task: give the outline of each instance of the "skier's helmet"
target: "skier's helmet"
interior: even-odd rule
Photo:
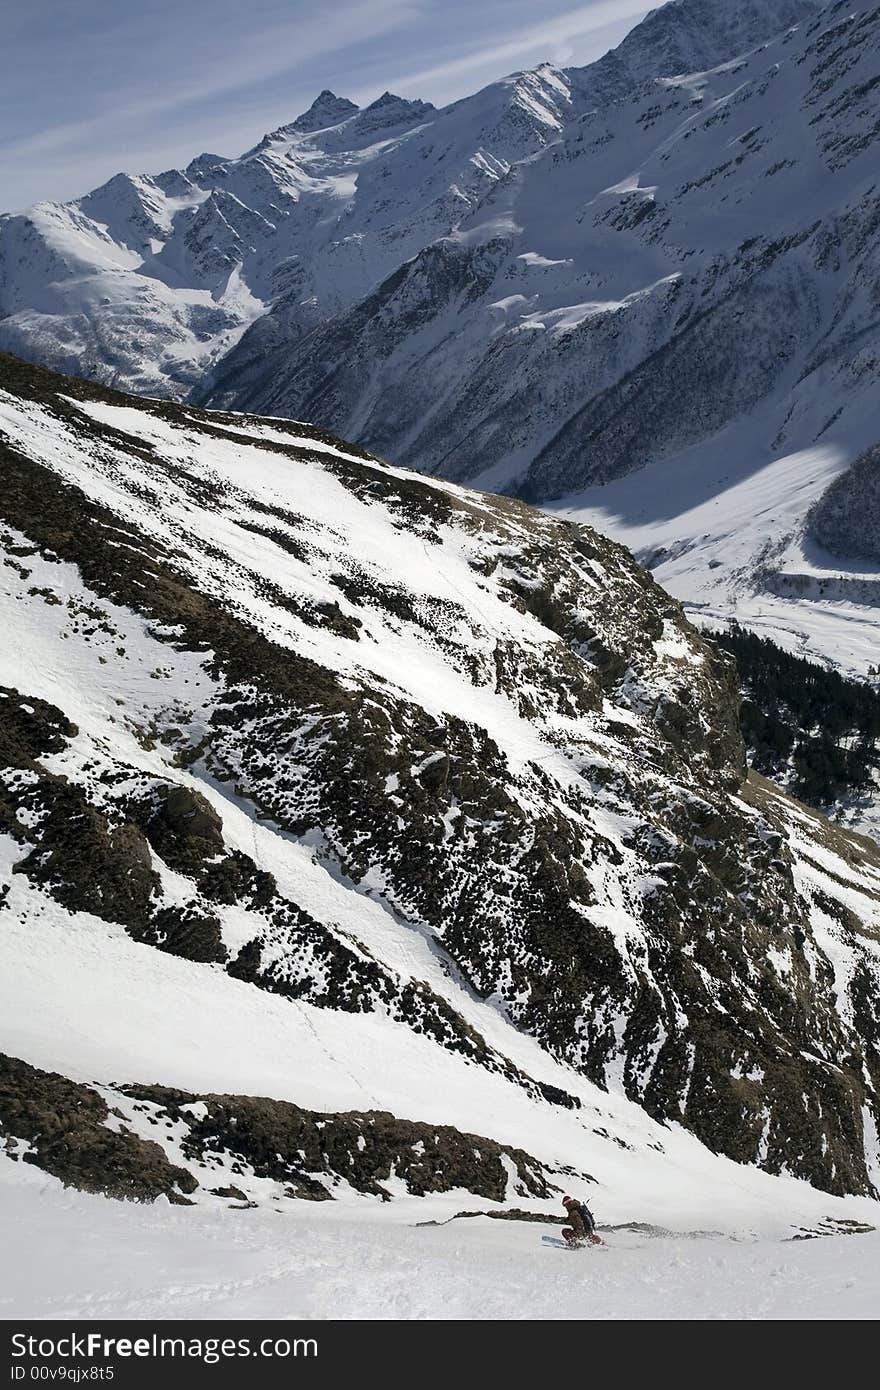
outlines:
[[[575,1200],[572,1196],[563,1196],[562,1203],[566,1207],[573,1204]]]

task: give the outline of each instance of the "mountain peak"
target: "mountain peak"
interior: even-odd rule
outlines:
[[[360,113],[357,125],[359,129],[371,129],[390,126],[411,125],[421,122],[437,110],[432,103],[416,99],[406,99],[387,90]]]
[[[225,157],[208,152],[203,152],[190,161],[183,172],[191,179],[196,182],[218,166],[227,162]]]
[[[436,110],[432,103],[423,101],[419,99],[408,99],[386,90],[381,96],[376,99],[365,108],[362,114],[381,112],[386,114],[409,113],[415,113],[420,114]]]
[[[400,104],[410,104],[403,98],[387,90],[364,109],[369,110],[377,110]]]
[[[624,93],[633,82],[711,69],[719,63],[739,56],[811,17],[821,8],[822,0],[743,0],[734,7],[715,0],[669,0],[648,13],[624,38],[618,46],[587,67],[575,70],[588,79],[599,95],[614,98],[622,93],[615,88],[622,79]],[[606,91],[605,80],[610,80],[611,86]]]
[[[301,132],[311,132],[337,124],[357,113],[359,108],[355,103],[346,98],[338,96],[329,89],[324,89],[315,99],[307,111],[303,112],[291,125],[290,129]]]

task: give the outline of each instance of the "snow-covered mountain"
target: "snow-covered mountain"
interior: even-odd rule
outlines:
[[[744,768],[733,672],[624,549],[591,531],[508,500],[405,473],[308,426],[146,401],[3,358],[0,385],[2,608],[0,774],[0,1112],[8,1153],[84,1190],[214,1206],[293,1205],[301,1199],[432,1196],[444,1211],[517,1207],[548,1214],[564,1187],[591,1184],[606,1219],[740,1231],[866,1219],[880,1180],[880,858],[875,846],[838,830]]]
[[[289,306],[279,304],[216,371],[210,400],[330,423],[397,463],[546,501],[673,456],[747,420],[765,459],[813,446],[872,442],[878,425],[872,394],[873,308],[878,282],[875,171],[880,12],[865,4],[854,11],[833,6],[808,21],[708,70],[621,85],[616,99],[594,100],[589,74],[559,74],[568,101],[557,105],[544,147],[514,158],[448,234],[433,240],[365,297],[302,338],[282,332]],[[419,145],[437,138],[438,118],[388,164],[393,176]],[[698,30],[710,6],[687,14]]]
[[[443,110],[386,93],[364,110],[326,90],[305,113],[236,160],[202,153],[185,168],[152,176],[121,174],[75,203],[39,205],[28,214],[0,219],[0,346],[51,366],[154,395],[179,397],[206,375],[250,323],[255,327],[246,344],[217,374],[225,393],[266,392],[263,356],[275,346],[285,360],[292,346],[317,326],[361,308],[389,275],[407,300],[423,276],[434,282],[427,307],[432,321],[440,319],[457,283],[482,321],[494,263],[506,245],[536,304],[550,311],[577,297],[592,254],[579,230],[578,264],[558,262],[548,275],[548,223],[561,233],[584,184],[583,162],[562,175],[570,189],[563,204],[521,228],[522,246],[513,247],[510,198],[525,178],[540,199],[542,178],[604,111],[621,103],[627,111],[634,92],[656,89],[656,77],[709,66],[764,40],[816,10],[815,0],[766,0],[730,7],[707,0],[678,0],[649,16],[614,52],[587,68],[561,71],[547,64],[511,77]],[[387,336],[376,369],[414,325],[393,324],[394,308],[384,313]],[[274,405],[285,410],[304,388],[279,384]],[[376,435],[382,411],[373,404],[358,411]],[[436,450],[421,449],[420,468],[440,463]],[[482,449],[466,465],[481,467]],[[347,417],[357,404],[349,390]],[[624,237],[620,254],[632,254]],[[627,127],[619,143],[631,144]]]
[[[880,433],[874,389],[878,284],[876,152],[880,11],[866,0],[849,5],[780,0],[730,6],[715,0],[676,0],[649,15],[613,52],[586,68],[521,72],[443,110],[386,94],[364,110],[325,90],[311,109],[237,159],[201,154],[184,169],[153,176],[121,174],[81,200],[0,219],[0,346],[37,361],[137,391],[313,420],[404,466],[538,499],[622,539],[671,591],[712,626],[731,617],[859,675],[876,663],[877,566],[827,554],[805,521],[826,488]]]

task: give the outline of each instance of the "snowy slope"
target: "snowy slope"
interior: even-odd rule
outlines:
[[[697,445],[618,480],[584,490],[550,505],[552,513],[594,526],[629,547],[660,583],[682,601],[691,621],[710,631],[725,627],[731,620],[797,655],[876,686],[880,655],[880,567],[869,557],[853,559],[832,554],[814,539],[810,517],[833,483],[838,482],[848,530],[871,536],[871,507],[852,505],[859,492],[848,486],[850,458],[857,450],[821,444],[768,460],[756,445],[755,422],[724,430],[716,441]],[[838,807],[842,820],[880,841],[880,787]]]
[[[14,1247],[29,1250],[27,1261],[6,1264],[0,1285],[0,1311],[6,1318],[463,1319],[874,1319],[880,1290],[880,1236],[872,1233],[795,1241],[769,1232],[736,1241],[702,1232],[676,1236],[658,1226],[647,1201],[648,1229],[606,1231],[607,1249],[571,1256],[558,1248],[559,1227],[475,1218],[415,1229],[428,1215],[424,1203],[404,1202],[371,1213],[334,1203],[285,1212],[183,1210],[159,1203],[149,1207],[114,1206],[97,1197],[62,1191],[54,1180],[0,1158],[0,1220]],[[803,1192],[777,1178],[771,1185],[789,1210],[796,1211]],[[58,1259],[58,1248],[77,1251],[75,1262]],[[450,1213],[434,1202],[433,1219],[445,1221]],[[715,1195],[723,1202],[730,1189],[718,1182]],[[717,1210],[707,1212],[712,1227],[717,1226]],[[684,1203],[686,1221],[694,1212]]]
[[[454,1211],[505,1205],[552,1212],[563,1187],[589,1184],[605,1220],[778,1236],[828,1218],[869,1221],[880,1172],[877,1132],[880,861],[868,843],[842,834],[743,770],[731,673],[621,547],[522,505],[394,470],[312,428],[140,401],[4,359],[0,392],[3,653],[0,657],[1,1054],[0,1113],[11,1153],[86,1191],[156,1197],[221,1211],[333,1196],[362,1210],[372,1194]]]
[[[552,512],[594,525],[629,547],[665,588],[685,602],[691,618],[712,628],[732,618],[791,650],[863,678],[879,659],[877,605],[880,600],[880,570],[870,562],[841,561],[817,545],[810,535],[808,512],[851,462],[849,451],[832,444],[822,444],[767,460],[753,447],[754,427],[741,426],[710,445],[699,445],[603,486],[595,486],[552,504]],[[675,492],[670,489],[670,472],[675,476]]]

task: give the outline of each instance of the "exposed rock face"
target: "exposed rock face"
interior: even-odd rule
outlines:
[[[346,98],[337,97],[330,89],[324,89],[316,98],[310,107],[295,120],[292,128],[298,131],[308,132],[336,124],[356,114],[359,109],[357,105]]]
[[[146,832],[151,844],[164,860],[180,871],[198,871],[204,862],[222,854],[225,848],[221,818],[203,796],[188,788],[172,785],[158,787],[155,798],[156,805],[146,825]]]
[[[44,1072],[14,1058],[0,1055],[0,1133],[6,1141],[7,1152],[16,1152],[18,1142],[26,1147],[22,1157],[71,1186],[128,1200],[151,1200],[161,1194],[179,1203],[198,1183],[185,1169],[172,1165],[159,1143],[139,1138],[129,1131],[115,1129],[107,1102],[96,1090],[73,1082],[57,1074]]]
[[[510,1196],[545,1198],[559,1191],[558,1177],[524,1152],[454,1129],[409,1122],[385,1113],[317,1114],[283,1102],[258,1097],[198,1096],[155,1086],[97,1090],[0,1054],[0,1130],[7,1152],[47,1171],[69,1186],[122,1199],[146,1201],[161,1195],[181,1205],[202,1185],[213,1195],[249,1205],[248,1197],[237,1185],[218,1187],[217,1170],[228,1169],[239,1182],[255,1179],[270,1183],[273,1198],[330,1199],[341,1181],[363,1194],[391,1199],[385,1184],[394,1178],[414,1196],[459,1189],[499,1202]],[[177,1166],[169,1162],[161,1142],[172,1126],[182,1160]],[[154,1140],[136,1133],[149,1125],[157,1132]]]
[[[51,653],[73,652],[107,710],[118,668],[134,671],[123,724],[94,716],[61,681],[57,707],[3,676],[11,709],[4,819],[14,838],[14,876],[68,908],[118,922],[138,940],[265,991],[343,1013],[379,1014],[552,1105],[573,1106],[572,1097],[530,1077],[473,1024],[472,998],[491,999],[547,1050],[602,1086],[618,1088],[660,1120],[681,1122],[716,1151],[841,1192],[870,1190],[878,1092],[878,857],[866,842],[843,836],[745,771],[734,671],[622,548],[593,532],[500,499],[408,476],[304,427],[139,401],[3,360],[1,505],[9,627],[26,618]],[[359,900],[383,903],[398,931],[429,939],[448,971],[428,981],[410,954],[340,921],[307,877],[324,866]],[[217,790],[280,838],[311,850],[307,876],[278,878],[257,834],[233,844]],[[76,804],[77,821],[52,808]]]

